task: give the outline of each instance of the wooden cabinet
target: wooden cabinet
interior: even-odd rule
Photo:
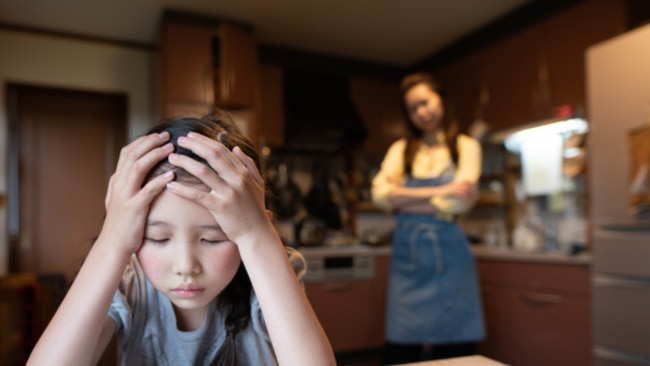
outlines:
[[[231,109],[254,108],[256,102],[259,71],[257,44],[252,32],[224,22],[216,22],[212,25],[201,22],[197,23],[172,21],[162,21],[160,35],[160,61],[161,112],[163,117],[181,115],[200,116],[209,112],[215,106]]]
[[[285,142],[284,127],[284,93],[283,70],[282,66],[270,65],[261,65],[260,72],[260,92],[259,117],[259,133],[260,141],[265,144],[271,146],[283,146]]]
[[[213,44],[214,60],[215,102],[217,106],[235,108],[249,108],[254,106],[256,98],[257,86],[259,82],[259,60],[257,43],[252,32],[226,23],[220,23],[218,30],[218,36]]]
[[[306,292],[315,312],[325,331],[335,352],[346,352],[383,347],[384,341],[384,335],[386,292],[389,260],[389,256],[376,256],[375,263],[375,277],[371,279],[357,280],[345,280],[310,283],[306,284]]]
[[[555,108],[565,105],[582,108],[585,102],[585,71],[584,54],[588,47],[622,33],[625,29],[626,19],[626,0],[593,0],[578,3],[542,21],[532,24],[509,36],[435,71],[437,78],[441,80],[455,108],[462,130],[466,129],[476,117],[476,113],[483,97],[484,106],[482,117],[490,124],[492,131],[502,130],[553,116]]]
[[[544,26],[546,38],[546,58],[550,72],[549,77],[552,105],[556,107],[565,104],[586,108],[586,89],[585,52],[588,47],[612,37],[625,31],[625,5],[622,1],[602,0],[584,2],[544,22]]]
[[[504,363],[515,365],[591,365],[590,284],[590,270],[588,266],[571,264],[529,263],[481,259],[478,262],[484,312],[486,322],[487,338],[480,344],[480,353]]]
[[[368,132],[368,136],[363,146],[364,152],[384,154],[390,145],[399,138],[406,134],[406,127],[403,114],[398,82],[358,77],[350,77],[350,95],[359,112]]]
[[[194,115],[209,111],[214,101],[214,92],[212,78],[212,33],[210,28],[170,22],[163,22],[161,29],[160,68],[161,105],[163,117],[186,113]]]

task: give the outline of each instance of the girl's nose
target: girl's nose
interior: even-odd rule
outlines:
[[[200,263],[197,256],[192,249],[190,245],[182,245],[182,248],[176,253],[176,257],[174,260],[174,267],[173,269],[175,274],[183,276],[195,276],[201,272],[201,268]]]

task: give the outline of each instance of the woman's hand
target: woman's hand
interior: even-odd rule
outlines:
[[[476,188],[476,184],[471,182],[465,181],[452,181],[444,186],[445,190],[444,195],[448,195],[455,196],[463,200],[467,201],[471,200],[475,193]]]
[[[269,223],[264,201],[264,181],[253,160],[244,154],[239,147],[235,147],[232,151],[222,144],[216,141],[196,133],[191,133],[186,137],[182,137],[177,140],[179,145],[190,150],[207,161],[209,167],[187,156],[172,154],[169,158],[171,163],[185,170],[202,181],[209,189],[204,191],[198,187],[192,187],[174,182],[168,185],[169,189],[176,194],[200,204],[210,211],[225,233],[234,243],[239,244],[245,241],[247,235],[252,235],[256,229]]]
[[[149,207],[154,198],[158,195],[173,178],[172,172],[156,177],[143,185],[144,180],[149,171],[159,162],[173,152],[173,144],[164,142],[169,140],[169,133],[163,133],[143,136],[122,148],[116,169],[109,182],[105,203],[107,214],[100,236],[105,238],[110,235],[108,242],[121,247],[128,255],[138,250],[142,242]]]

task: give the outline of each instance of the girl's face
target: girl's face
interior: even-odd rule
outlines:
[[[434,92],[427,84],[421,83],[411,88],[405,95],[405,104],[412,123],[426,134],[431,134],[437,131],[440,127],[440,123],[444,114],[444,110],[441,98],[438,93]]]
[[[178,317],[191,328],[195,328],[203,324],[211,301],[231,282],[237,271],[241,261],[236,245],[228,239],[208,210],[193,202],[175,195],[164,190],[152,203],[147,221],[143,243],[137,255],[146,276],[155,288],[170,299]]]

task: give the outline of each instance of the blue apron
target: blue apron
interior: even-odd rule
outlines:
[[[395,343],[418,344],[426,343],[441,344],[478,341],[484,338],[485,333],[475,260],[470,250],[468,241],[462,229],[456,222],[443,220],[429,214],[397,213],[395,215],[397,226],[394,232],[388,289],[386,324],[386,340]],[[449,182],[454,175],[445,174],[438,178],[424,179],[408,178],[404,185],[411,187],[440,185]]]

